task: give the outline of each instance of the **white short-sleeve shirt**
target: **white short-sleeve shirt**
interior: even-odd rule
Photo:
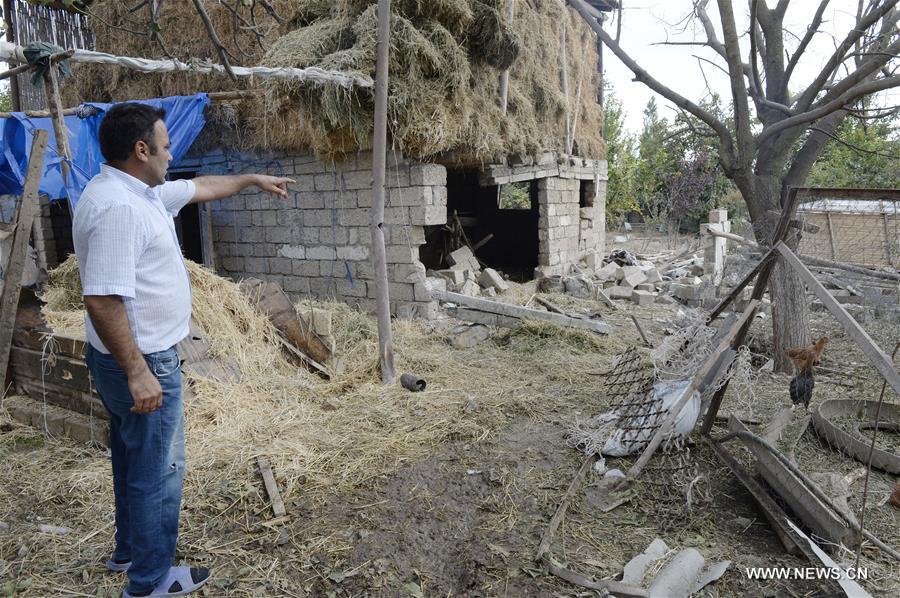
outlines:
[[[188,335],[191,310],[191,297],[189,279],[177,238],[173,218],[195,195],[195,184],[189,180],[178,180],[151,187],[125,172],[105,164],[100,171],[86,186],[76,206],[73,218],[73,239],[82,283],[83,295],[116,295],[122,297],[132,334],[139,350],[145,354],[168,349]],[[86,316],[87,341],[99,351],[110,353],[97,334],[90,317]]]

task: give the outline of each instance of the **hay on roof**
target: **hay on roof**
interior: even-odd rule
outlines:
[[[566,107],[576,124],[575,153],[596,159],[606,156],[601,134],[602,112],[597,102],[596,43],[594,35],[575,12],[556,2],[518,2],[512,24],[505,19],[505,0],[398,0],[393,3],[389,101],[389,133],[393,147],[407,156],[424,160],[449,151],[465,161],[489,161],[509,155],[564,150]],[[272,3],[286,20],[281,26],[271,20],[261,45],[243,31],[233,14],[216,2],[206,7],[226,48],[244,64],[334,69],[375,76],[376,1],[372,0],[281,0]],[[245,146],[276,150],[310,150],[328,159],[370,147],[373,116],[373,90],[268,80],[254,83],[263,91],[260,100],[245,100],[235,112],[246,134],[238,135]],[[177,73],[160,76],[134,75],[113,67],[80,67],[67,91],[71,100],[105,101],[234,89],[251,83]],[[110,26],[136,27],[144,8],[130,14],[124,0],[98,0],[92,9],[99,50],[158,58],[166,56],[161,45]],[[166,3],[160,25],[164,48],[174,55],[219,61],[190,3]],[[561,87],[559,30],[562,19],[566,19],[570,96],[567,101]],[[503,67],[510,67],[508,112],[504,116],[499,105],[499,80]]]

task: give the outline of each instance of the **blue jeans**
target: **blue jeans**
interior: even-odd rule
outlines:
[[[133,561],[128,571],[130,593],[139,593],[151,590],[161,583],[174,561],[178,532],[185,459],[180,362],[175,347],[144,356],[150,370],[158,378],[163,394],[162,407],[148,415],[129,412],[133,404],[126,374],[112,355],[102,353],[89,346],[86,361],[92,373],[94,385],[110,416],[110,445],[115,499],[116,547],[112,558]]]

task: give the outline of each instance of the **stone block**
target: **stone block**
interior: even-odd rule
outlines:
[[[654,292],[657,290],[655,284],[649,283],[641,283],[636,286],[635,289],[636,290]]]
[[[669,295],[660,293],[655,297],[655,302],[659,304],[669,305],[674,303],[674,299]]]
[[[472,269],[473,262],[476,266],[474,269],[477,269],[477,260],[471,250],[466,246],[464,246],[452,252],[447,256],[447,260],[453,269]]]
[[[306,259],[315,260],[336,260],[336,249],[333,247],[321,245],[320,246],[308,247],[306,249]]]
[[[450,285],[461,285],[466,279],[465,274],[463,270],[446,269],[437,271],[434,273],[439,277],[444,278]]]
[[[478,284],[472,280],[467,280],[459,287],[458,291],[459,293],[467,296],[476,297],[480,295],[480,288]]]
[[[627,286],[632,288],[636,288],[639,285],[646,282],[646,276],[639,269],[636,271],[632,271],[626,274],[620,282],[621,286]]]
[[[448,336],[448,342],[453,348],[460,349],[464,349],[471,348],[484,341],[490,337],[490,329],[486,326],[479,324],[467,324],[458,326],[451,330]]]
[[[598,269],[595,274],[595,277],[602,281],[612,280],[616,278],[616,274],[619,269],[619,267],[615,262],[611,262]]]
[[[563,279],[565,289],[565,293],[574,297],[585,299],[591,299],[594,295],[594,286],[591,280],[582,276],[576,276]]]
[[[510,289],[508,284],[497,271],[491,268],[486,268],[480,273],[479,282],[483,288],[493,288],[500,293]]]
[[[332,313],[328,310],[317,308],[313,308],[312,312],[311,323],[313,329],[316,334],[322,336],[332,336]]]
[[[435,290],[445,292],[447,291],[448,279],[438,276],[433,277],[426,277],[425,284],[429,291],[433,291]]]
[[[339,259],[353,261],[361,261],[369,258],[369,247],[361,245],[357,245],[353,246],[342,246],[336,248],[337,258]]]
[[[652,268],[642,271],[646,277],[646,283],[656,283],[661,281],[662,279],[660,274],[656,268]]]
[[[672,289],[676,297],[687,301],[698,300],[700,295],[700,291],[699,286],[690,284],[673,284]]]
[[[610,299],[626,300],[630,300],[634,291],[632,288],[624,286],[617,286],[608,287],[607,294]]]
[[[538,282],[538,289],[544,293],[565,293],[565,285],[561,276],[546,276],[540,278]]]
[[[655,300],[655,295],[653,292],[642,290],[634,290],[631,296],[631,300],[635,303],[640,306],[649,306],[653,304]]]
[[[484,296],[489,297],[496,297],[497,293],[497,292],[494,287],[486,287],[488,288],[484,288],[482,292],[483,292]]]

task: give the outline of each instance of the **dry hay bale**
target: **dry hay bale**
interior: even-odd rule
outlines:
[[[474,21],[468,32],[467,40],[474,59],[488,64],[498,69],[508,69],[516,59],[519,53],[519,42],[515,31],[500,14],[498,10],[479,0],[473,0]]]
[[[511,24],[505,19],[506,0],[398,0],[393,3],[389,101],[389,122],[392,147],[410,158],[427,159],[450,149],[464,163],[491,161],[513,153],[528,154],[565,149],[566,111],[574,129],[574,153],[595,158],[605,157],[601,109],[596,100],[596,39],[577,13],[557,2],[519,2]],[[333,84],[291,83],[280,80],[231,82],[227,77],[199,77],[191,74],[135,75],[114,67],[82,68],[65,93],[73,100],[107,101],[264,86],[263,98],[242,101],[237,110],[242,150],[251,145],[265,150],[314,151],[320,158],[333,159],[370,147],[373,122],[372,89],[349,89]],[[260,46],[220,3],[206,3],[209,14],[236,64],[311,67],[375,76],[376,0],[279,0],[273,4],[287,22],[268,28]],[[102,23],[139,29],[148,6],[131,13],[124,0],[99,0],[93,4],[99,50],[162,58],[161,44]],[[219,61],[190,2],[166,3],[160,23],[163,43],[172,55]],[[565,21],[570,91],[568,102],[562,92],[560,72],[560,25]],[[499,79],[501,66],[510,69],[507,115],[499,107]],[[231,131],[222,130],[222,147],[232,148]]]

